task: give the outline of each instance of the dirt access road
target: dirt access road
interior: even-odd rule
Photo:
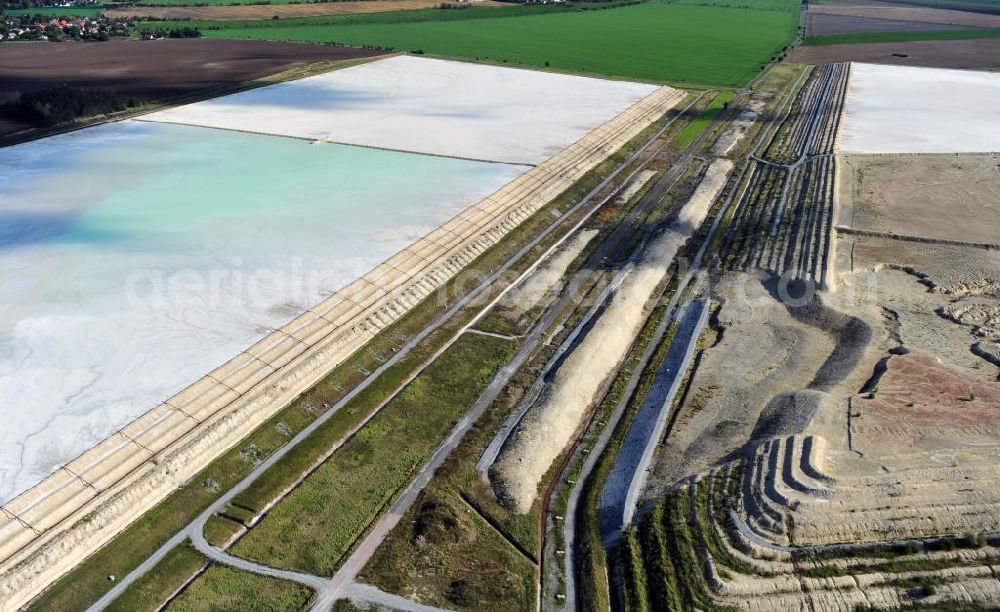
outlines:
[[[63,83],[76,87],[113,89],[124,97],[144,101],[169,99],[227,86],[232,86],[316,62],[372,57],[384,52],[324,45],[214,39],[165,39],[154,41],[115,40],[103,42],[7,44],[0,56],[0,104],[15,93],[32,91]],[[28,128],[28,124],[19,121],[0,106],[0,137]]]

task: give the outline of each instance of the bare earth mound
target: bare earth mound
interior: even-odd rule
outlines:
[[[76,87],[109,88],[118,91],[123,97],[146,101],[184,95],[221,86],[238,84],[315,62],[370,57],[382,54],[377,51],[321,45],[214,39],[167,39],[156,41],[117,40],[94,44],[13,44],[5,46],[0,63],[0,101],[17,92],[31,91],[63,83]],[[0,137],[29,127],[0,114]]]

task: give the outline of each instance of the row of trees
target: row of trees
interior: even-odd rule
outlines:
[[[104,89],[80,89],[63,84],[34,91],[15,94],[6,104],[10,113],[41,127],[46,127],[82,118],[122,111],[137,105],[135,100],[122,98],[116,91]]]

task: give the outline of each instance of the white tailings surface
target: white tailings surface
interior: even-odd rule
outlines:
[[[241,130],[472,159],[538,164],[656,90],[657,86],[407,56],[399,56],[304,79],[201,102],[145,116],[148,120]]]
[[[1000,151],[1000,73],[853,63],[840,145],[840,153],[944,153]]]

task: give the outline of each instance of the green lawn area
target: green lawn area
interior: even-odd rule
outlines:
[[[233,547],[233,554],[273,566],[293,569],[319,575],[331,575],[358,539],[415,476],[447,433],[470,407],[495,374],[509,359],[516,346],[510,341],[467,334],[462,337],[381,410],[368,424],[349,440]]]
[[[959,40],[1000,37],[1000,29],[972,29],[968,30],[909,32],[866,33],[862,34],[838,35],[805,38],[804,45],[825,45],[917,41],[950,40]]]
[[[352,46],[375,46],[494,63],[647,81],[737,87],[746,83],[795,37],[799,11],[783,11],[709,7],[654,2],[606,10],[557,13],[526,17],[408,23],[259,28],[236,28],[204,31],[207,36],[346,44]]]
[[[678,147],[685,149],[693,143],[709,126],[735,97],[735,93],[728,91],[724,91],[717,95],[701,115],[693,121],[681,132],[677,136],[675,142]]]
[[[85,17],[98,17],[102,10],[102,7],[93,6],[91,7],[39,7],[27,9],[4,9],[4,14],[15,16],[41,14],[39,15],[66,17],[66,16]]]

